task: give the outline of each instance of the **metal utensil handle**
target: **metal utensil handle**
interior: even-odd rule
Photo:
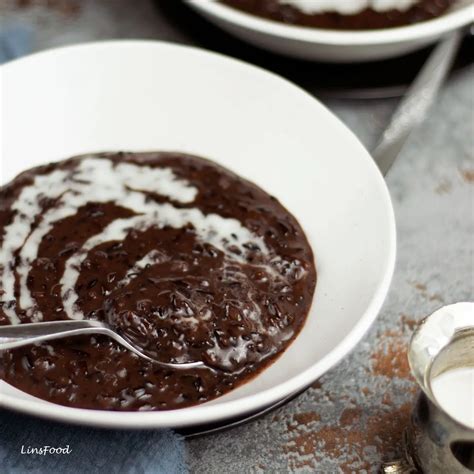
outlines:
[[[72,321],[60,321],[36,323],[22,324],[10,326],[0,326],[0,350],[4,350],[44,341],[83,334],[88,334],[104,332],[109,330],[103,324],[97,321],[82,320]]]
[[[459,30],[451,34],[447,38],[437,45],[411,85],[392,117],[389,125],[372,153],[373,157],[383,175],[387,174],[413,129],[423,120],[429,108],[433,102],[450,69],[464,32]]]

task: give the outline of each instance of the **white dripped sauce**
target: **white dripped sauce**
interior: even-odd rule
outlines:
[[[420,0],[278,0],[280,4],[290,5],[307,14],[314,14],[328,12],[335,12],[346,15],[356,14],[368,8],[381,12],[392,10],[406,11]]]
[[[139,191],[147,191],[157,193],[179,202],[185,203],[192,202],[199,191],[186,181],[176,177],[171,169],[136,165],[127,163],[122,163],[115,166],[111,160],[92,157],[81,160],[72,173],[68,170],[56,170],[49,174],[36,176],[32,185],[25,187],[11,207],[16,213],[12,223],[5,227],[3,243],[0,253],[0,265],[3,269],[0,280],[0,288],[3,292],[1,297],[2,301],[14,301],[15,272],[10,266],[16,251],[21,248],[19,255],[20,261],[16,268],[20,278],[20,306],[27,310],[34,320],[40,320],[42,316],[36,309],[32,315],[34,302],[27,287],[27,278],[32,262],[36,259],[40,243],[57,221],[76,214],[78,209],[89,202],[102,203],[112,201],[134,209],[147,208],[145,195]],[[58,199],[56,206],[44,214],[38,226],[32,232],[32,226],[41,209],[40,198]],[[4,312],[13,324],[18,323],[19,319],[14,308],[5,307]]]
[[[123,287],[128,285],[135,276],[149,266],[158,264],[163,263],[170,260],[169,256],[166,255],[159,251],[155,249],[146,254],[141,260],[136,262],[132,268],[128,271],[126,276],[117,283],[117,287]]]
[[[167,203],[163,204],[153,203],[142,203],[138,208],[126,206],[137,212],[148,210],[146,214],[123,219],[118,219],[110,224],[100,233],[90,238],[77,253],[67,260],[63,276],[61,280],[62,295],[65,311],[70,319],[82,319],[85,315],[74,305],[78,297],[73,290],[79,277],[81,265],[86,258],[89,251],[106,242],[124,240],[131,229],[144,230],[151,227],[163,228],[164,227],[181,228],[189,224],[193,226],[199,239],[212,245],[223,252],[234,260],[245,262],[244,258],[229,251],[229,243],[245,253],[244,244],[250,242],[257,244],[263,253],[269,253],[263,239],[254,235],[237,220],[232,218],[224,218],[216,214],[204,215],[198,208],[186,209],[179,209]],[[229,242],[230,235],[236,236]]]
[[[256,236],[235,219],[222,217],[216,214],[205,215],[197,208],[181,209],[167,203],[162,204],[147,200],[145,191],[153,192],[167,197],[174,201],[185,203],[193,202],[199,191],[186,181],[176,177],[171,169],[151,167],[127,163],[115,165],[108,159],[89,157],[81,160],[73,170],[57,170],[47,175],[36,176],[32,185],[24,188],[12,207],[17,213],[12,223],[5,227],[3,245],[0,251],[0,265],[3,269],[0,280],[3,301],[14,301],[15,271],[10,267],[15,251],[21,248],[19,254],[20,260],[15,269],[18,273],[20,282],[20,305],[32,319],[38,321],[42,319],[42,315],[36,307],[27,285],[27,280],[33,261],[37,258],[39,247],[43,239],[58,221],[76,214],[79,208],[90,202],[102,203],[111,202],[131,210],[140,215],[124,219],[118,219],[110,224],[99,234],[92,237],[68,260],[61,280],[65,311],[70,318],[83,318],[82,314],[75,306],[77,295],[74,290],[79,274],[80,265],[86,257],[88,251],[105,242],[123,240],[132,228],[144,230],[152,226],[181,228],[189,224],[193,226],[199,239],[212,245],[225,253],[226,257],[236,261],[246,261],[229,249],[233,246],[245,254],[244,244],[250,242],[258,246],[263,253],[269,253],[262,238]],[[40,198],[58,199],[56,205],[42,216],[38,225],[32,230],[33,224],[41,209]],[[15,308],[3,308],[12,325],[20,322]],[[148,262],[136,262],[139,268]],[[272,268],[268,266],[267,271],[272,272]]]
[[[3,301],[10,301],[14,300],[14,295],[15,275],[13,269],[9,266],[12,263],[15,251],[23,245],[28,237],[35,218],[41,210],[40,204],[38,201],[41,196],[47,196],[51,198],[58,198],[64,190],[64,185],[60,184],[66,177],[67,173],[59,170],[47,175],[36,176],[34,185],[24,188],[20,194],[18,199],[12,204],[12,210],[17,212],[11,224],[4,229],[3,243],[0,249],[0,265],[3,269],[0,281],[0,288],[3,292],[1,297]],[[19,323],[19,319],[14,308],[4,307],[4,312],[13,324]]]

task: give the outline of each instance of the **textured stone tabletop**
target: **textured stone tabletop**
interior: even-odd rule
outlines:
[[[307,391],[283,407],[254,422],[223,433],[187,441],[189,468],[194,473],[285,472],[376,472],[383,460],[389,460],[400,454],[401,437],[408,420],[416,390],[406,359],[407,342],[417,321],[444,304],[473,299],[474,164],[474,70],[472,63],[452,75],[426,121],[409,142],[387,178],[396,213],[398,236],[398,253],[396,269],[390,292],[376,323],[355,350]],[[198,44],[209,47],[209,39],[199,36],[205,29],[196,30],[197,18],[183,14],[183,22],[162,2],[146,0],[0,0],[0,17],[9,24],[16,23],[36,31],[31,43],[34,51],[59,45],[108,38],[151,38]],[[369,149],[375,144],[397,102],[392,99],[357,101],[326,99],[324,103],[349,126]]]

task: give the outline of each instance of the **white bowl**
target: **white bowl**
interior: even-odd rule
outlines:
[[[3,138],[1,183],[9,180],[22,170],[47,161],[63,159],[81,153],[109,150],[179,150],[211,158],[255,182],[279,198],[301,222],[314,249],[319,273],[315,299],[306,324],[290,348],[270,367],[253,380],[219,399],[202,405],[178,410],[155,412],[117,412],[73,409],[41,401],[19,391],[4,383],[0,384],[0,405],[40,416],[71,422],[110,427],[182,427],[217,422],[262,408],[306,387],[344,357],[358,342],[376,317],[389,287],[395,260],[395,222],[390,198],[384,181],[370,156],[352,133],[313,97],[284,79],[263,70],[229,58],[197,49],[156,42],[138,41],[117,41],[74,46],[39,53],[3,66]]]
[[[322,29],[289,25],[251,15],[220,3],[215,0],[185,0],[190,6],[224,30],[241,39],[262,48],[278,53],[306,60],[319,60],[331,62],[358,62],[387,59],[408,53],[434,42],[447,33],[474,21],[474,5],[472,0],[461,0],[447,13],[437,18],[407,26],[375,30],[351,31]]]

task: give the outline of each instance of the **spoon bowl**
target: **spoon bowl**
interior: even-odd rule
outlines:
[[[100,334],[105,335],[113,339],[131,352],[144,359],[165,368],[172,369],[185,369],[208,368],[203,362],[175,363],[162,362],[150,357],[139,348],[132,344],[119,334],[108,324],[103,322],[92,320],[67,320],[65,321],[57,321],[4,326],[0,327],[0,351],[55,339],[80,335],[93,334]]]

